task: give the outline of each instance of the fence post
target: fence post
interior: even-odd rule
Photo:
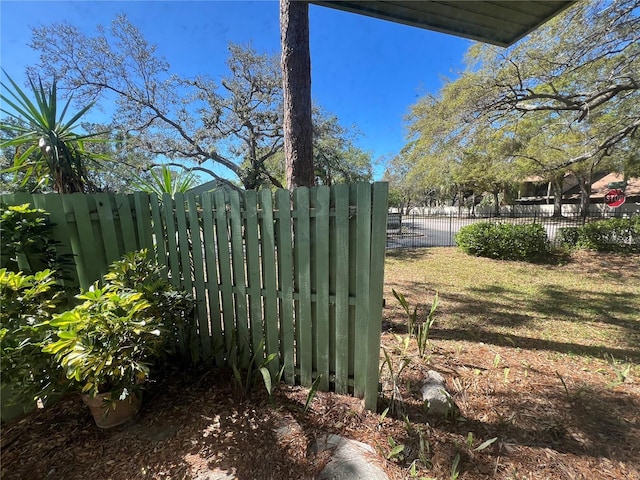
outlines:
[[[453,216],[450,212],[449,217],[449,246],[454,246],[455,242],[453,240],[453,229],[452,224]]]
[[[335,273],[335,388],[337,393],[348,394],[349,384],[349,333],[350,329],[349,314],[349,269],[344,267],[350,265],[349,239],[352,234],[349,230],[349,216],[350,212],[349,203],[350,188],[348,184],[339,184],[331,187],[334,195],[335,213],[335,255],[333,261],[333,268]]]
[[[380,343],[382,316],[382,302],[384,283],[384,269],[386,245],[386,231],[388,204],[388,183],[374,183],[372,192],[371,259],[370,273],[371,279],[369,286],[369,309],[370,321],[367,341],[368,347],[367,384],[365,390],[365,408],[375,412],[377,404],[378,390]]]
[[[356,194],[356,206],[357,210],[356,227],[357,242],[356,249],[356,295],[355,318],[355,332],[363,332],[367,338],[371,320],[369,308],[370,282],[371,218],[371,184],[360,183],[353,186]],[[368,346],[365,341],[356,341],[354,355],[354,396],[359,397],[364,397],[367,381]]]

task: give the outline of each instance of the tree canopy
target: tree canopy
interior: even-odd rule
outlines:
[[[125,15],[120,14],[106,27],[98,26],[94,35],[87,35],[75,26],[65,23],[55,23],[32,29],[31,47],[40,53],[40,63],[29,70],[31,76],[37,75],[43,78],[59,78],[59,88],[74,95],[78,102],[116,101],[112,124],[127,140],[123,154],[129,156],[142,155],[166,159],[173,165],[213,176],[218,182],[234,185],[238,182],[246,189],[256,189],[266,186],[283,187],[283,177],[271,169],[284,146],[282,76],[279,56],[258,52],[250,45],[229,44],[228,73],[217,79],[204,73],[186,78],[172,71],[170,65],[144,37]]]
[[[506,49],[475,43],[466,54],[467,69],[456,80],[447,82],[437,95],[425,96],[412,106],[407,117],[409,140],[405,155],[414,166],[413,171],[423,172],[424,190],[458,188],[492,193],[532,174],[552,180],[570,172],[578,178],[583,191],[583,208],[588,203],[592,174],[602,170],[631,171],[638,160],[632,153],[637,150],[640,121],[640,37],[639,0],[592,0],[578,3],[512,47]]]

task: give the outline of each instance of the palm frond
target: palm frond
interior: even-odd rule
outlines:
[[[108,132],[98,132],[90,134],[80,134],[75,132],[78,122],[92,107],[93,103],[82,108],[69,119],[65,119],[70,108],[71,98],[67,99],[58,117],[57,81],[54,77],[51,87],[45,88],[40,78],[37,83],[30,79],[31,99],[3,69],[9,83],[0,82],[4,90],[0,97],[5,105],[0,111],[16,121],[17,125],[6,123],[0,124],[0,130],[14,135],[14,138],[0,140],[0,147],[17,147],[13,168],[9,170],[24,173],[25,181],[32,175],[48,175],[55,191],[63,193],[84,191],[87,180],[86,169],[84,163],[86,159],[99,157],[86,149],[84,142],[103,142],[108,140],[100,137]],[[37,183],[42,183],[42,178],[36,178]],[[20,152],[20,147],[27,147],[24,151]]]

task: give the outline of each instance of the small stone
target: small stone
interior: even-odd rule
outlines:
[[[422,399],[427,409],[428,413],[447,417],[451,416],[456,410],[456,405],[451,395],[446,389],[446,385],[444,377],[439,373],[429,369],[427,376],[421,389]]]
[[[328,434],[318,437],[315,443],[312,447],[312,450],[318,453],[327,450],[333,450],[332,458],[326,465],[316,480],[389,480],[385,472],[369,460],[369,456],[375,455],[375,451],[371,446],[364,443],[353,440],[347,439],[341,436],[332,434]]]
[[[220,470],[216,468],[212,470],[207,470],[199,472],[194,476],[194,480],[237,480],[237,478],[234,474]]]

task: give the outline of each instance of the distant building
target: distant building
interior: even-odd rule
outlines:
[[[527,178],[521,185],[519,195],[515,203],[526,205],[547,204],[552,204],[554,200],[554,193],[550,182],[546,181],[541,177],[532,176]],[[594,175],[594,182],[592,183],[590,199],[592,204],[604,203],[604,197],[611,188],[610,185],[624,181],[623,175],[615,173],[602,173]],[[563,179],[562,196],[562,200],[564,204],[579,203],[580,199],[580,190],[577,178],[572,173],[567,173]],[[629,178],[624,191],[628,202],[640,202],[640,178]]]

